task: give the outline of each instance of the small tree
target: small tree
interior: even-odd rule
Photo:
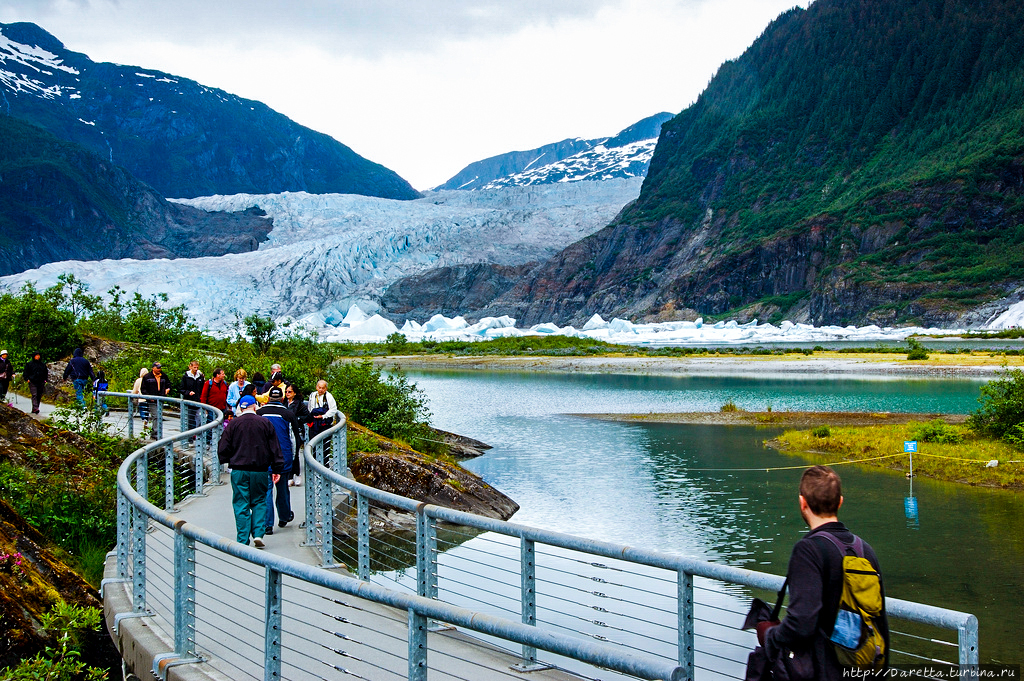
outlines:
[[[19,664],[1,673],[0,678],[4,681],[23,681],[81,679],[85,681],[100,681],[107,678],[106,671],[88,665],[81,660],[82,632],[99,629],[101,621],[101,611],[97,608],[70,604],[59,600],[48,613],[42,614],[41,625],[55,636],[56,643],[34,657],[21,660]]]
[[[246,332],[255,350],[260,354],[266,354],[276,338],[276,323],[271,319],[262,317],[256,313],[246,316],[243,320]]]
[[[1024,424],[1024,370],[1005,368],[998,374],[998,378],[981,387],[980,408],[970,415],[967,422],[969,427],[976,432],[996,438],[1006,438],[1020,431],[1019,425]]]

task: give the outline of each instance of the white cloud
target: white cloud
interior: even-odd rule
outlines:
[[[34,20],[72,48],[95,58],[163,70],[263,102],[303,124],[329,134],[374,161],[390,167],[420,189],[439,184],[473,161],[510,150],[530,148],[565,138],[608,136],[644,117],[660,111],[678,112],[693,101],[723,61],[738,56],[778,14],[793,5],[792,0],[753,0],[459,1],[451,0],[362,2],[317,0],[286,5],[275,1],[154,3],[143,0],[62,0],[20,3],[0,9],[0,21]]]

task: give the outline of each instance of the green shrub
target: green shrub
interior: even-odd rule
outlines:
[[[945,422],[939,419],[935,419],[926,423],[920,424],[911,429],[909,433],[909,437],[914,440],[942,444],[962,444],[964,440],[964,434],[960,429]]]
[[[826,425],[821,426],[817,427],[812,430],[812,436],[819,438],[826,438],[831,437],[830,427]]]
[[[927,360],[929,357],[927,350],[920,342],[913,338],[908,338],[907,343],[908,341],[909,350],[907,354],[907,360]]]
[[[395,371],[386,376],[368,359],[360,361],[331,366],[328,371],[328,385],[337,402],[339,408],[350,419],[388,438],[404,440],[417,449],[424,446],[424,439],[430,437],[430,431],[426,424],[430,417],[426,396],[399,371]]]
[[[102,611],[98,608],[69,604],[60,599],[41,619],[41,626],[52,634],[57,643],[34,657],[21,660],[18,664],[0,673],[2,681],[31,681],[80,679],[84,681],[100,681],[107,678],[106,671],[88,665],[80,659],[84,641],[83,632],[99,630],[102,620]]]
[[[980,407],[968,417],[967,425],[975,432],[995,438],[1004,438],[1009,434],[1012,438],[1014,432],[1024,421],[1024,372],[1020,369],[1007,369],[1000,372],[998,378],[981,387]]]
[[[724,413],[732,412],[736,412],[743,411],[731,400],[729,400],[720,407],[720,412],[726,412]]]

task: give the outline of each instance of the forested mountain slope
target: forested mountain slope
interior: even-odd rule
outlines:
[[[130,258],[141,259],[190,257],[254,251],[274,226],[258,207],[237,213],[209,212],[168,201],[124,170],[77,145],[57,138],[42,129],[0,114],[0,275],[22,272],[50,262],[66,260],[102,260],[108,258]]]
[[[1019,298],[1024,266],[1024,4],[1008,0],[818,0],[806,8],[783,13],[739,59],[725,63],[696,103],[664,125],[640,198],[609,227],[566,249],[493,304],[489,311],[507,313],[527,323],[542,321],[581,322],[594,313],[649,319],[694,313],[829,323],[876,322],[971,323]]]

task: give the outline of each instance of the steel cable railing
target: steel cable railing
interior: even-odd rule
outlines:
[[[168,666],[200,662],[200,647],[206,652],[208,663],[233,675],[270,678],[320,678],[325,674],[309,661],[324,658],[309,651],[333,651],[325,667],[354,678],[380,679],[385,676],[421,680],[435,669],[454,679],[460,672],[447,669],[453,664],[465,670],[488,661],[467,659],[466,643],[428,633],[431,622],[445,622],[511,644],[545,651],[641,678],[680,679],[682,672],[675,663],[549,632],[509,619],[380,586],[261,551],[212,533],[172,514],[184,493],[200,493],[220,477],[215,452],[223,416],[210,406],[196,405],[207,422],[188,430],[189,411],[179,416],[187,429],[172,428],[162,414],[165,403],[185,404],[177,398],[146,396],[154,402],[151,418],[158,438],[131,454],[118,470],[118,540],[115,577],[104,580],[104,590],[120,582],[131,597],[131,612],[116,613],[115,622],[131,616],[157,618],[173,629],[173,652],[155,655],[153,673],[162,674]],[[332,480],[308,472],[306,535],[320,548],[323,565],[334,565],[333,539],[335,487]],[[305,448],[306,465],[315,460],[317,470],[339,472],[346,470],[344,422],[313,439]],[[336,624],[327,627],[325,617],[311,626],[309,612],[289,613],[287,607],[320,594],[334,594],[334,610],[343,594],[360,599],[360,607],[345,603],[342,616],[324,609]],[[417,590],[436,596],[437,581],[420,582],[419,574],[437,572],[436,534],[419,528],[416,536]],[[368,546],[368,523],[359,523],[359,546]],[[359,570],[368,574],[368,551],[359,551]],[[352,495],[364,520],[368,498]],[[356,627],[371,634],[362,644],[350,632]],[[327,638],[345,642],[342,646],[326,644]],[[126,393],[105,393],[112,396],[134,399]]]
[[[347,516],[340,526],[360,528],[357,536],[347,536],[341,541],[361,580],[411,582],[413,576],[380,563],[374,556],[399,552],[412,559],[409,543],[416,547],[415,585],[418,595],[520,619],[527,625],[563,631],[608,643],[623,649],[675,660],[689,679],[699,667],[727,677],[742,675],[746,654],[754,646],[753,634],[739,630],[746,612],[740,604],[740,593],[775,593],[781,586],[783,577],[658,552],[611,544],[491,519],[427,504],[364,486],[345,476],[339,450],[330,467],[305,456],[310,477],[323,478],[337,490],[336,494],[321,493],[321,500],[344,496],[349,502],[306,509],[310,520],[326,524],[338,505]],[[969,614],[891,598],[886,601],[889,618],[957,632],[958,665],[966,666],[978,664],[977,618]],[[369,532],[371,505],[416,515],[417,537],[411,542],[387,530]],[[441,526],[451,538],[466,537],[465,544],[446,545],[437,539]],[[527,646],[521,651],[525,668],[537,663],[536,652]],[[486,585],[469,578],[478,566],[486,575]],[[927,645],[932,639],[921,635],[914,644]],[[715,670],[735,667],[735,675]]]

